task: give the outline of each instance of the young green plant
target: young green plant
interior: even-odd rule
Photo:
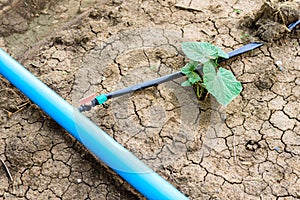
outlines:
[[[225,58],[229,57],[227,53],[222,50],[218,47],[211,44],[207,42],[183,42],[182,45],[182,49],[185,54],[191,61],[181,68],[181,72],[187,76],[188,80],[182,83],[182,86],[193,86],[199,99],[206,91],[214,96],[218,102],[224,106],[228,105],[231,101],[239,95],[242,90],[242,86],[240,82],[236,80],[236,78],[231,71],[224,68],[218,66],[218,62],[217,62],[220,57]],[[199,65],[203,65],[203,74],[199,74],[195,72]]]

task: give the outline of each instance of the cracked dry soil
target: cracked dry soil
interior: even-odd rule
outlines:
[[[110,135],[191,199],[300,199],[300,38],[293,31],[290,36],[279,38],[248,54],[227,61],[221,65],[231,69],[243,85],[243,92],[227,108],[221,108],[210,96],[206,101],[198,102],[193,91],[180,86],[181,79],[111,100],[85,114]],[[105,1],[88,0],[35,1],[0,0],[0,47],[8,52],[45,83],[73,105],[78,106],[79,99],[93,93],[105,93],[176,71],[186,62],[180,48],[180,43],[186,41],[209,41],[229,52],[250,41],[261,40],[251,35],[254,31],[239,25],[245,17],[259,11],[264,3],[258,0],[250,1],[151,0],[135,1],[109,0]],[[144,199],[141,195],[94,157],[51,119],[2,77],[0,77],[0,134],[0,158],[6,163],[14,181],[10,181],[3,167],[0,168],[0,198],[5,199]],[[281,60],[282,66],[274,65]],[[300,1],[293,1],[298,7]]]

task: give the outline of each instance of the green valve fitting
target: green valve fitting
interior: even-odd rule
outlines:
[[[99,105],[104,104],[108,99],[106,95],[104,94],[102,94],[97,96],[94,98],[98,101]]]

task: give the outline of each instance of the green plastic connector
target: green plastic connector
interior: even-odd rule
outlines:
[[[104,94],[100,94],[102,95],[99,95],[95,97],[99,104],[100,105],[105,103],[108,99],[106,95]]]

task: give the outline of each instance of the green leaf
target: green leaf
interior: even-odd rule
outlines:
[[[207,62],[204,64],[203,71],[204,75],[203,79],[205,88],[216,98],[218,102],[224,106],[228,105],[231,101],[239,95],[242,90],[242,86],[240,82],[236,80],[235,76],[232,73],[232,72],[223,68],[219,68],[218,72],[216,72],[215,64],[212,62]]]
[[[192,62],[187,63],[185,66],[181,68],[181,72],[186,75],[192,72],[197,68],[198,64],[198,62],[194,61],[190,61]]]
[[[191,84],[195,84],[196,82],[201,81],[201,80],[200,76],[196,73],[195,72],[191,72],[191,73],[186,76],[188,76],[188,80]]]
[[[225,59],[229,58],[229,57],[228,53],[224,52],[220,47],[216,47],[218,50],[218,56],[220,57],[227,58]]]
[[[188,81],[184,81],[181,85],[182,86],[192,86],[190,82],[187,80]]]
[[[203,63],[204,63],[210,60],[211,59],[216,59],[218,56],[218,49],[213,45],[209,43],[205,42],[185,42],[181,44],[183,52],[184,52],[189,59]]]

